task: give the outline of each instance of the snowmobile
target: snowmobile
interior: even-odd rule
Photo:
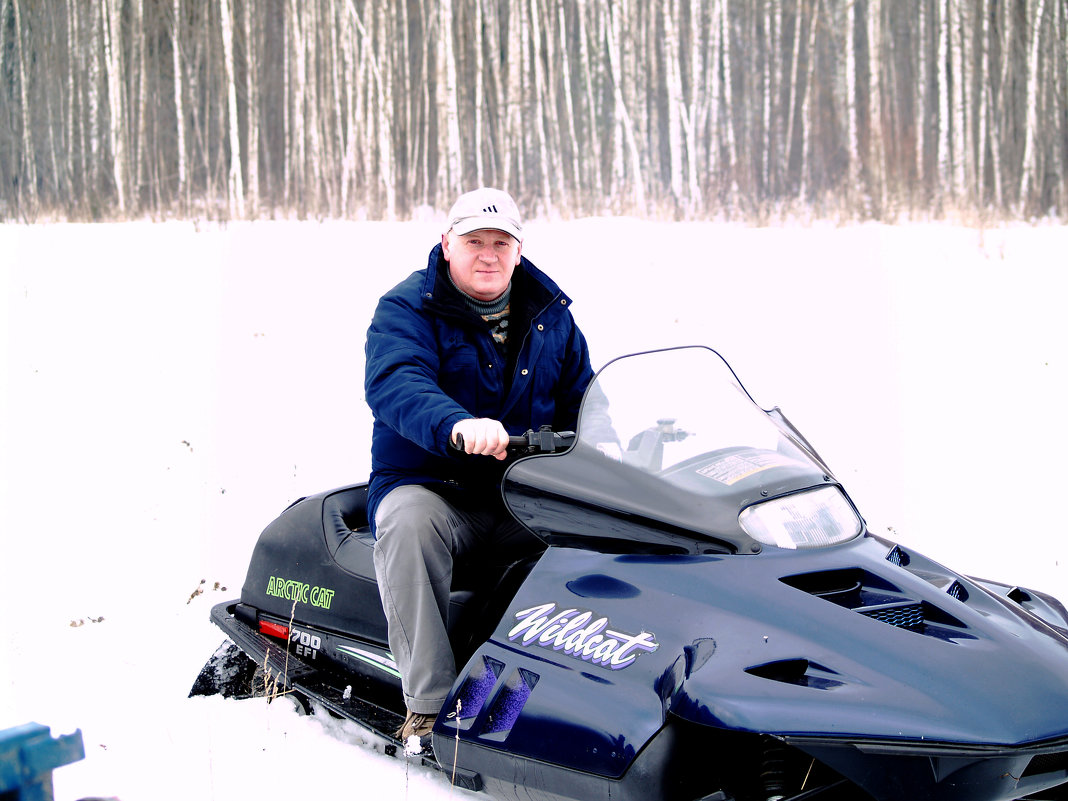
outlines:
[[[476,567],[455,576],[448,621],[459,673],[421,759],[459,785],[501,798],[705,801],[988,801],[1068,798],[1068,610],[1053,597],[1024,587],[967,577],[870,531],[841,482],[778,408],[761,409],[720,354],[701,346],[623,356],[602,368],[587,391],[575,433],[540,430],[513,439],[517,457],[506,470],[501,489],[509,510],[545,543],[543,552],[496,571]],[[229,637],[198,678],[192,694],[241,693],[253,670],[273,677],[280,689],[380,734],[392,754],[403,748],[392,736],[404,718],[399,674],[389,649],[372,560],[373,540],[366,518],[366,485],[357,484],[297,500],[265,529],[255,547],[240,598],[214,606],[210,617]]]

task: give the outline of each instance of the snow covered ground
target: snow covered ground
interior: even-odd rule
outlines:
[[[448,780],[390,757],[356,729],[322,716],[300,717],[290,703],[185,698],[198,669],[222,638],[207,620],[209,605],[238,594],[251,547],[261,528],[295,497],[366,477],[371,419],[362,394],[363,339],[377,296],[423,263],[439,232],[436,223],[253,223],[196,230],[191,223],[0,226],[5,325],[0,330],[4,381],[0,399],[0,579],[4,626],[0,665],[0,729],[33,720],[51,726],[54,735],[82,729],[87,758],[54,774],[58,801],[97,796],[127,801],[298,797],[324,791],[334,797],[453,798],[475,795],[450,788]],[[1062,308],[1068,293],[1068,228],[1014,226],[983,231],[941,224],[752,228],[722,224],[664,224],[627,218],[530,224],[525,253],[570,293],[597,366],[624,352],[677,344],[709,344],[725,355],[762,405],[780,405],[836,470],[875,532],[893,536],[966,573],[1024,584],[1068,599],[1068,541],[1062,516],[1068,434],[1060,416],[1068,401],[1068,345]]]

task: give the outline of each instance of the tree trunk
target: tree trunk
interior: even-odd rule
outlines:
[[[602,141],[595,111],[598,107],[594,89],[595,71],[591,61],[589,34],[583,9],[578,10],[578,28],[577,33],[579,53],[579,71],[582,78],[584,109],[582,116],[583,140],[588,148],[587,184],[593,195],[591,205],[596,204],[594,211],[598,211],[603,208],[604,190],[602,164],[603,154]],[[592,3],[584,8],[592,8]]]
[[[1055,150],[1060,168],[1057,195],[1057,210],[1063,219],[1068,213],[1068,10],[1062,2],[1055,6],[1057,22],[1056,35],[1052,37],[1051,57],[1056,77],[1056,125],[1054,133]]]
[[[802,56],[805,30],[804,22],[805,18],[803,0],[797,0],[791,33],[792,41],[790,52],[787,102],[782,112],[786,121],[786,129],[783,144],[783,151],[785,170],[785,191],[793,194],[801,184],[801,164],[803,148],[803,135],[801,131],[803,121],[801,113],[805,82],[805,73]]]
[[[287,151],[287,160],[290,164],[290,184],[299,216],[304,219],[309,210],[307,171],[308,167],[306,153],[307,137],[306,133],[307,99],[306,85],[307,63],[306,42],[303,15],[303,4],[297,0],[290,0],[288,7],[291,42],[288,53],[292,65],[290,69],[290,85],[288,89],[289,109],[286,116],[289,126],[289,141]]]
[[[229,138],[228,200],[230,217],[235,214],[240,219],[245,218],[244,188],[242,174],[242,155],[237,102],[234,57],[234,41],[231,0],[219,0],[219,7],[223,53],[224,78],[227,96],[227,115]]]
[[[630,179],[632,195],[633,211],[640,214],[645,212],[646,207],[643,176],[640,157],[635,139],[632,121],[623,97],[621,61],[618,40],[614,27],[613,14],[610,0],[606,0],[605,25],[606,50],[608,73],[613,89],[614,111],[616,122],[620,128],[630,164]],[[623,161],[616,166],[616,183],[621,186],[625,185],[626,178],[623,172]]]
[[[382,58],[376,58],[374,72],[378,94],[377,113],[376,118],[381,181],[385,202],[383,213],[384,219],[391,220],[396,217],[396,192],[393,154],[392,149],[392,90],[391,71],[381,69],[380,64],[386,61],[383,48]],[[385,42],[385,37],[381,36],[377,40]]]
[[[942,134],[940,71],[942,61],[939,50],[941,25],[939,17],[937,0],[923,0],[923,46],[924,62],[922,138],[922,177],[925,205],[929,206],[934,201],[939,183],[939,146]]]
[[[444,90],[444,113],[446,125],[443,163],[446,167],[445,182],[442,188],[447,197],[456,197],[462,190],[462,158],[459,127],[459,108],[455,54],[453,44],[452,0],[440,0],[440,41],[444,46],[439,57],[439,81]]]
[[[948,50],[946,65],[947,70],[946,91],[948,102],[946,121],[949,130],[947,138],[948,159],[950,163],[949,193],[958,206],[967,193],[969,168],[967,143],[968,95],[966,80],[968,63],[966,53],[966,30],[962,10],[949,0],[945,0],[943,10]]]
[[[244,5],[243,23],[246,48],[246,69],[245,76],[247,104],[247,137],[248,213],[252,219],[258,218],[260,198],[259,170],[260,132],[260,100],[259,93],[261,66],[261,27],[258,15],[255,24],[253,24],[251,8],[253,0],[245,0]]]
[[[860,180],[864,194],[870,197],[872,193],[871,150],[871,96],[870,41],[868,35],[869,11],[869,0],[856,0],[853,6],[853,28],[854,78],[855,158],[858,164]]]
[[[664,28],[663,53],[664,67],[664,81],[666,88],[668,111],[668,144],[670,187],[672,196],[677,208],[687,205],[684,195],[682,110],[684,105],[681,75],[679,69],[679,43],[675,27],[670,0],[660,0],[663,4],[660,9]]]
[[[20,10],[20,0],[13,0],[19,86],[21,107],[22,159],[21,175],[19,181],[19,207],[27,209],[32,216],[36,214],[38,205],[36,155],[30,114],[29,87]]]
[[[971,131],[971,156],[974,166],[973,202],[978,209],[984,207],[987,202],[986,192],[987,182],[986,170],[988,137],[987,114],[988,95],[990,90],[986,39],[987,27],[987,17],[986,0],[976,0],[976,6],[971,24],[973,44],[970,55],[971,68],[969,84],[971,97],[969,126]]]
[[[582,194],[583,180],[580,164],[582,157],[578,142],[576,118],[577,108],[572,89],[573,77],[573,69],[569,52],[568,27],[565,7],[561,3],[557,8],[558,48],[561,59],[561,74],[559,79],[562,92],[561,106],[564,117],[562,129],[564,134],[562,145],[562,150],[566,149],[565,163],[570,167],[566,171],[568,177],[570,206],[581,209],[585,204]]]
[[[555,192],[553,191],[552,178],[557,172],[550,156],[549,130],[546,125],[546,116],[551,115],[546,96],[546,78],[544,72],[541,27],[539,23],[535,0],[530,0],[529,18],[531,23],[528,53],[525,57],[533,64],[532,73],[531,115],[534,123],[535,146],[537,151],[537,166],[540,199],[546,211],[553,209]]]
[[[84,150],[80,141],[80,134],[85,128],[80,99],[84,97],[84,72],[79,67],[84,57],[81,39],[81,33],[76,3],[67,3],[67,38],[68,54],[66,79],[67,83],[66,153],[68,173],[70,177],[70,191],[69,206],[74,209],[80,209],[84,204],[85,181],[84,158]]]
[[[988,154],[989,192],[995,205],[1001,206],[1003,199],[1002,186],[1001,143],[1001,96],[1004,85],[1008,59],[1002,60],[1002,54],[1007,48],[1006,40],[1002,39],[1000,31],[1004,29],[1004,25],[999,25],[997,2],[991,2],[987,16],[987,28],[984,32],[984,40],[987,44],[987,61],[986,66],[987,76],[984,84],[986,91],[986,102],[985,107],[987,148]]]
[[[133,30],[137,33],[131,38],[135,40],[134,53],[137,57],[138,70],[136,75],[137,93],[136,131],[132,143],[133,156],[132,179],[133,183],[132,200],[135,207],[140,207],[143,200],[142,195],[146,192],[151,193],[147,166],[148,150],[147,136],[149,67],[148,60],[148,34],[144,20],[145,0],[134,0],[131,6],[134,13]]]
[[[119,216],[125,216],[128,205],[128,160],[127,143],[129,139],[125,109],[123,54],[121,30],[121,0],[102,0],[103,6],[102,27],[109,102],[110,120],[109,129],[112,154],[112,166]]]
[[[60,59],[64,51],[59,47],[45,50],[47,64],[43,70],[44,78],[50,85],[44,87],[43,98],[45,106],[52,190],[49,194],[49,203],[53,208],[65,205],[64,198],[69,197],[69,188],[60,151],[62,145],[63,131],[62,119],[64,104],[64,95],[69,87],[64,87],[62,78],[63,71]],[[49,41],[61,41],[61,33],[56,21],[57,13],[63,13],[51,5],[46,11],[48,24],[44,34]]]
[[[176,138],[177,195],[181,209],[187,209],[189,205],[185,134],[186,130],[186,119],[183,94],[183,67],[181,29],[181,0],[173,0],[172,45]]]
[[[1032,33],[1031,49],[1028,67],[1026,97],[1025,145],[1018,194],[1019,214],[1024,215],[1028,206],[1033,205],[1036,198],[1030,198],[1033,188],[1032,183],[1040,174],[1040,156],[1038,142],[1039,72],[1039,49],[1045,12],[1045,0],[1037,0]]]
[[[14,97],[14,88],[9,81],[0,81],[0,152],[18,152],[18,145],[13,137],[14,126],[11,120],[20,104]],[[10,199],[13,206],[17,203],[17,189],[14,185],[18,173],[21,168],[11,164],[11,159],[0,160],[0,202]],[[7,60],[8,43],[6,36],[6,23],[1,22],[8,19],[9,0],[0,0],[0,76],[8,75]],[[7,193],[9,187],[12,189],[10,197]],[[10,133],[12,138],[7,138]]]

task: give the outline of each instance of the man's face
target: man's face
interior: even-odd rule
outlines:
[[[442,238],[443,254],[449,265],[450,274],[457,287],[470,296],[483,301],[491,301],[501,296],[507,288],[514,270],[520,261],[521,243],[507,233],[492,229],[483,229],[459,236],[450,230]]]

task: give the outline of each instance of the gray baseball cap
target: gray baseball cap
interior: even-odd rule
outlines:
[[[483,229],[500,230],[512,236],[518,241],[522,241],[522,221],[517,205],[508,193],[498,189],[483,187],[459,196],[449,212],[449,229],[460,235]]]

